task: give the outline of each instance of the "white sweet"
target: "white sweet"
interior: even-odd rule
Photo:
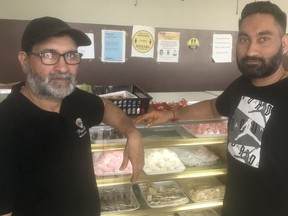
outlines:
[[[185,168],[181,161],[178,157],[176,153],[168,149],[164,148],[155,149],[146,149],[145,152],[145,162],[144,171],[147,173],[155,173],[163,171],[171,171],[175,170],[177,171],[181,171]]]

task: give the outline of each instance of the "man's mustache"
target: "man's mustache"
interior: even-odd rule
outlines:
[[[263,58],[257,57],[252,57],[254,56],[251,57],[247,56],[241,59],[241,63],[245,63],[249,61],[258,61],[262,63],[265,63],[265,60]]]

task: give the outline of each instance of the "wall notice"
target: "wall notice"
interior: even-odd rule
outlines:
[[[146,26],[133,26],[132,37],[132,47],[131,56],[134,57],[153,58],[154,56],[154,52],[155,32],[155,28]]]
[[[232,35],[230,34],[213,34],[213,50],[212,57],[215,63],[224,63],[231,62],[232,60]]]
[[[180,37],[180,33],[178,32],[159,32],[158,35],[157,58],[157,62],[178,62],[179,56]]]

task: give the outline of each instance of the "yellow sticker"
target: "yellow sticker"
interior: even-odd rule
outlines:
[[[141,30],[139,31],[138,31],[134,34],[132,42],[134,48],[140,53],[146,53],[150,51],[153,47],[154,43],[153,37],[151,33],[145,30]]]
[[[192,49],[197,49],[200,45],[200,43],[198,39],[196,38],[190,38],[187,43],[188,47]]]

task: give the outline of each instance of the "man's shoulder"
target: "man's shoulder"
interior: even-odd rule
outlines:
[[[91,100],[97,100],[101,99],[99,96],[94,94],[80,89],[76,87],[74,91],[68,96],[67,95],[67,99],[72,100],[82,101],[84,102],[86,100],[90,101]]]
[[[67,103],[75,107],[82,107],[83,110],[83,107],[89,108],[90,107],[94,108],[97,107],[99,108],[104,106],[103,103],[102,99],[97,95],[93,94],[77,88],[75,88],[75,90],[70,95],[65,98],[63,102],[67,105]]]

